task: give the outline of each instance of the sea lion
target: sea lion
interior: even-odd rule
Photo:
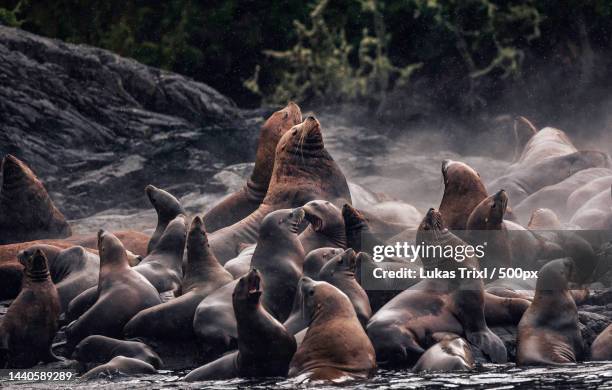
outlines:
[[[442,339],[425,351],[412,369],[417,372],[424,371],[436,372],[469,371],[475,367],[474,362],[474,358],[470,346],[466,340],[456,335],[450,334],[445,334]]]
[[[583,206],[578,209],[569,222],[570,224],[579,226],[584,229],[591,230],[606,230],[610,228],[608,222],[610,217],[612,217],[612,187],[606,189],[586,202]]]
[[[362,211],[356,209],[347,203],[343,205],[342,212],[345,228],[345,232],[347,239],[347,247],[351,248],[357,252],[366,252],[372,254],[375,246],[387,244],[386,243],[385,239],[379,235],[371,225],[370,220]]]
[[[285,321],[291,311],[298,282],[302,274],[302,268],[304,252],[298,237],[298,229],[304,218],[304,212],[301,208],[276,210],[268,214],[262,221],[256,248],[251,261],[251,267],[257,269],[261,274],[265,287],[262,298],[262,304],[273,317],[280,321]],[[206,297],[197,307],[193,321],[193,326],[196,334],[204,346],[205,354],[213,357],[218,354],[236,347],[236,339],[237,335],[236,320],[232,308],[231,296],[238,281],[234,281]]]
[[[547,208],[555,210],[558,214],[564,220],[571,216],[567,212],[566,206],[568,201],[568,197],[577,189],[582,187],[596,179],[607,176],[612,175],[612,170],[605,168],[589,168],[580,171],[570,176],[558,183],[544,187],[531,194],[515,206],[513,210],[519,221],[526,224],[533,210],[540,208]]]
[[[261,304],[262,288],[262,277],[256,269],[252,269],[249,273],[241,278],[236,285],[232,297],[235,316],[237,321],[238,351],[222,357],[191,372],[185,377],[185,381],[197,381],[215,379],[222,379],[236,377],[273,377],[286,376],[289,368],[289,363],[297,348],[295,338],[288,333],[284,326],[269,313]]]
[[[107,363],[96,367],[87,372],[80,377],[81,380],[90,380],[100,378],[113,378],[119,376],[134,376],[146,374],[156,374],[157,370],[150,364],[138,359],[122,356],[116,356]]]
[[[527,226],[528,230],[558,230],[562,229],[562,225],[557,215],[553,210],[546,208],[536,208],[532,213]]]
[[[612,323],[602,331],[596,338],[591,345],[590,354],[592,360],[601,361],[608,361],[612,360]]]
[[[545,264],[539,272],[536,288],[536,292],[532,303],[523,316],[518,326],[517,347],[516,361],[517,365],[546,365],[566,363],[574,363],[582,357],[584,346],[579,326],[577,308],[568,290],[568,281],[572,279],[574,272],[574,265],[572,259],[558,259]]]
[[[60,298],[61,308],[61,313],[66,310],[71,300],[84,291],[98,284],[100,262],[98,256],[86,251],[82,246],[75,246],[67,249],[63,249],[48,245],[41,245],[39,244],[22,251],[17,256],[22,263],[37,250],[43,251],[46,255],[49,265],[52,280],[56,287]]]
[[[238,279],[242,276],[249,272],[250,268],[251,261],[254,251],[256,245],[252,245],[241,251],[238,256],[226,262],[223,266],[234,278],[234,279]]]
[[[162,235],[152,251],[135,266],[133,270],[145,276],[150,283],[161,293],[167,291],[171,291],[178,295],[181,287],[183,272],[182,268],[183,260],[183,254],[185,245],[187,230],[185,216],[179,215],[168,224]]]
[[[355,279],[355,275],[357,254],[350,248],[329,260],[320,270],[318,280],[330,283],[346,294],[352,303],[360,323],[365,327],[372,314],[372,311],[367,294]]]
[[[316,282],[304,276],[300,281],[299,287],[303,301],[303,312],[308,324],[308,329],[304,338],[291,361],[289,371],[289,377],[297,377],[301,381],[315,381],[320,380],[331,381],[369,378],[376,370],[376,359],[374,349],[357,318],[354,308],[347,296],[338,289],[327,282]]]
[[[555,128],[547,127],[536,131],[524,147],[519,159],[509,167],[509,171],[517,170],[540,163],[548,159],[567,155],[578,151],[569,138],[563,131]],[[523,123],[535,130],[535,127],[528,122],[525,118],[521,118]]]
[[[295,126],[281,137],[277,146],[272,175],[266,196],[257,210],[252,213],[241,221],[212,233],[209,238],[212,249],[222,265],[238,255],[241,244],[255,243],[262,219],[269,213],[278,209],[300,207],[311,200],[320,199],[326,200],[338,206],[350,201],[350,194],[346,180],[340,169],[324,147],[320,125],[317,119],[311,116],[303,122]]]
[[[140,337],[158,339],[191,339],[195,336],[193,326],[194,313],[199,303],[207,296],[233,280],[233,276],[222,267],[210,249],[204,224],[200,217],[196,215],[191,224],[187,241],[187,265],[182,287],[183,295],[164,303],[145,309],[134,316],[124,327],[124,335],[129,338]]]
[[[213,232],[222,228],[233,224],[245,218],[257,209],[266,195],[274,166],[276,146],[283,135],[292,127],[302,122],[302,116],[299,106],[293,102],[289,102],[286,107],[272,114],[261,127],[257,148],[255,165],[250,177],[241,189],[224,198],[216,205],[205,213],[204,220],[209,232]]]
[[[104,336],[97,335],[93,335],[82,340],[76,347],[73,353],[72,357],[89,368],[105,363],[117,356],[123,356],[140,360],[149,364],[158,369],[163,366],[163,362],[157,353],[147,345],[139,341],[120,340]]]
[[[507,192],[511,204],[517,205],[530,195],[547,186],[554,185],[566,179],[579,171],[591,168],[610,168],[610,159],[608,155],[602,152],[596,151],[579,151],[574,153],[556,157],[550,157],[537,164],[532,165],[513,171],[490,182],[487,188],[491,190],[502,188]]]
[[[71,235],[71,229],[62,213],[57,209],[48,194],[42,183],[28,166],[14,156],[9,154],[2,161],[2,185],[0,189],[0,244],[8,244],[47,238],[63,238]]]
[[[318,280],[320,270],[329,260],[339,254],[343,253],[343,250],[339,248],[326,247],[322,248],[319,248],[311,251],[305,256],[303,266],[303,272],[304,276],[307,276],[314,280]]]
[[[591,199],[603,191],[612,186],[612,175],[608,176],[602,177],[592,181],[575,190],[567,199],[566,208],[568,216],[574,215],[575,212]]]
[[[302,208],[305,213],[305,219],[310,223],[299,237],[305,252],[308,253],[315,249],[325,247],[331,247],[346,248],[346,235],[343,217],[341,210],[330,202],[325,200],[314,200],[305,204]]]
[[[472,211],[476,206],[488,196],[487,191],[478,173],[471,167],[464,163],[447,159],[442,162],[442,173],[445,187],[443,197],[439,207],[439,211],[442,215],[445,225],[451,230],[463,230]]]
[[[505,362],[507,358],[506,350],[502,341],[487,326],[484,314],[484,296],[482,279],[471,277],[461,277],[460,268],[473,271],[479,269],[478,262],[473,258],[468,256],[461,262],[439,250],[429,254],[421,254],[423,261],[423,271],[428,277],[395,297],[373,315],[367,326],[367,332],[374,345],[379,364],[389,366],[404,366],[414,364],[432,343],[428,336],[440,332],[448,332],[466,336],[467,341],[479,348],[492,362]],[[431,208],[418,229],[417,242],[436,247],[457,247],[467,245],[444,226],[442,214]]]
[[[138,312],[144,309],[161,303],[158,291],[144,276],[129,267],[126,251],[121,242],[111,233],[101,230],[98,234],[99,240],[100,270],[95,303],[82,315],[76,320],[69,324],[66,330],[67,346],[69,351],[88,335],[102,335],[112,337],[120,337],[125,324]]]
[[[48,362],[60,360],[51,351],[52,342],[58,329],[58,320],[60,312],[60,305],[59,296],[50,276],[46,257],[41,250],[36,250],[28,257],[23,259],[25,269],[22,289],[20,293],[8,309],[0,325],[0,368],[29,368],[41,361]]]
[[[423,217],[422,215],[413,205],[399,201],[384,201],[366,207],[362,207],[360,210],[367,215],[376,217],[378,219],[391,224],[402,225],[407,229],[411,228],[416,229]]]
[[[151,253],[170,222],[176,218],[180,214],[186,215],[187,214],[178,200],[174,196],[167,192],[152,185],[147,185],[145,192],[150,202],[155,209],[158,217],[156,228],[154,232],[151,236],[147,244],[146,254]]]

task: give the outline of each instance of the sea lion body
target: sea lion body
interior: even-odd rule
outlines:
[[[9,307],[0,325],[0,368],[29,368],[41,361],[49,362],[58,360],[51,351],[51,346],[58,328],[58,320],[60,312],[60,305],[59,296],[50,276],[46,257],[42,251],[36,250],[29,256],[23,259],[25,269],[24,282],[21,292]]]
[[[439,207],[439,211],[443,216],[445,225],[451,230],[463,230],[473,209],[488,196],[487,191],[478,174],[473,168],[461,162],[449,160],[444,160],[442,164],[442,173],[445,187],[443,197]]]
[[[117,356],[123,356],[140,360],[145,362],[158,369],[162,367],[163,363],[161,359],[157,353],[147,345],[141,342],[135,341],[113,339],[109,337],[97,335],[93,335],[82,340],[76,347],[73,353],[73,358],[91,368],[109,361]]]
[[[518,170],[541,162],[551,158],[564,156],[578,151],[569,138],[562,130],[550,127],[546,127],[536,132],[525,145],[521,154],[517,161],[508,168],[512,171]]]
[[[193,328],[193,319],[196,308],[203,299],[218,289],[233,281],[233,277],[222,267],[210,249],[202,219],[197,215],[193,220],[189,232],[187,242],[187,267],[182,283],[182,295],[167,302],[146,309],[138,313],[124,326],[124,336],[129,337],[139,337],[170,340],[175,339],[191,339],[195,336]]]
[[[612,187],[606,189],[586,202],[583,206],[579,208],[570,220],[570,224],[579,226],[588,230],[605,230],[610,228],[608,222],[612,214]]]
[[[125,249],[119,240],[112,234],[101,230],[99,234],[100,272],[95,303],[83,314],[66,328],[67,345],[70,350],[86,337],[92,335],[102,335],[110,337],[121,337],[123,327],[135,314],[144,309],[161,303],[158,291],[146,278],[129,266]]]
[[[122,356],[116,356],[107,363],[96,367],[82,375],[80,379],[85,380],[90,380],[100,378],[112,378],[120,376],[130,376],[128,377],[147,374],[156,374],[157,370],[150,364],[138,359]]]
[[[612,186],[612,175],[596,179],[575,190],[567,199],[566,207],[568,215],[572,215],[580,208],[591,199],[603,191]]]
[[[312,200],[319,199],[330,201],[338,206],[346,202],[350,202],[350,194],[346,180],[340,169],[333,159],[325,149],[319,122],[313,117],[309,117],[302,123],[295,126],[281,137],[276,148],[274,166],[267,194],[259,207],[247,217],[236,223],[221,229],[211,234],[209,238],[211,246],[222,265],[239,254],[241,244],[250,244],[256,242],[261,222],[268,213],[278,209],[300,207]]]
[[[63,238],[71,235],[71,229],[62,213],[57,209],[48,194],[42,183],[27,165],[15,157],[9,154],[2,161],[2,184],[0,188],[0,245],[9,244],[48,238]]]
[[[376,359],[374,349],[357,318],[354,308],[347,296],[335,287],[325,282],[316,282],[306,277],[301,279],[300,286],[303,301],[304,315],[307,319],[308,329],[303,340],[292,359],[289,370],[289,377],[296,377],[302,381],[312,381],[321,380],[328,381],[369,378],[376,370]]]
[[[582,355],[584,346],[578,322],[578,317],[576,305],[569,292],[567,284],[573,273],[573,261],[569,259],[558,259],[550,262],[543,266],[539,273],[535,296],[532,303],[523,316],[518,326],[517,349],[517,365],[546,365],[576,362]]]
[[[466,340],[456,335],[448,335],[425,351],[414,366],[413,370],[417,372],[423,371],[436,372],[468,371],[474,369],[474,358],[470,347]]]
[[[592,360],[601,361],[608,361],[612,360],[612,325],[610,325],[601,332],[593,342],[591,346],[590,354]]]

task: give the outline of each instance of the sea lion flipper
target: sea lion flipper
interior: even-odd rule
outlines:
[[[471,344],[479,349],[494,363],[507,363],[507,351],[505,345],[499,337],[488,328],[474,332],[470,332],[466,331],[466,338]]]

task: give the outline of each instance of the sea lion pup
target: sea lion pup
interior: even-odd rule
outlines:
[[[100,229],[99,234],[100,271],[95,304],[76,320],[69,324],[66,330],[67,346],[69,351],[87,336],[96,334],[112,337],[120,337],[125,324],[136,314],[144,309],[161,303],[158,291],[144,276],[134,270],[129,266],[126,252],[121,242],[111,233]]]
[[[302,123],[295,126],[282,136],[277,146],[273,169],[269,187],[266,196],[258,209],[241,221],[217,231],[210,235],[209,240],[212,248],[217,257],[222,264],[237,256],[241,244],[255,243],[262,219],[270,212],[279,209],[300,207],[311,200],[318,199],[328,200],[338,206],[350,201],[350,194],[346,180],[339,167],[324,147],[320,125],[317,119],[311,116]]]
[[[483,200],[488,196],[487,191],[481,180],[480,176],[473,168],[462,162],[447,160],[443,160],[441,169],[445,186],[442,200],[439,207],[439,211],[443,217],[445,226],[450,230],[463,230],[473,209]]]
[[[299,106],[293,102],[289,102],[286,107],[272,114],[261,127],[256,154],[255,165],[250,177],[242,188],[226,197],[204,214],[204,220],[209,232],[213,232],[222,228],[233,224],[248,216],[258,208],[267,193],[274,165],[276,147],[281,137],[292,127],[302,122],[302,116]]]
[[[316,282],[309,278],[303,276],[299,285],[303,302],[303,312],[308,324],[308,329],[290,364],[289,377],[297,377],[301,381],[315,381],[319,380],[332,381],[368,378],[376,372],[376,359],[374,349],[357,318],[354,308],[347,296],[338,289],[327,282]]]
[[[535,127],[522,121],[532,129],[533,135],[525,145],[521,154],[517,161],[509,166],[509,171],[517,170],[540,163],[550,158],[559,157],[573,153],[578,151],[569,138],[563,131],[555,128],[549,127],[544,128],[539,131],[533,132]]]
[[[121,340],[99,335],[93,335],[82,340],[76,347],[72,356],[76,360],[90,369],[95,366],[105,363],[117,356],[125,356],[143,361],[158,369],[162,367],[163,363],[161,359],[157,353],[147,345],[141,342]]]
[[[315,249],[325,247],[336,247],[344,249],[347,247],[345,227],[343,217],[341,210],[330,202],[325,200],[314,200],[305,204],[302,208],[305,213],[305,219],[310,223],[299,237],[305,252],[308,253]]]
[[[124,335],[129,338],[138,337],[161,339],[191,339],[195,336],[193,326],[194,313],[199,303],[207,296],[233,280],[233,276],[222,267],[210,249],[204,224],[200,217],[196,216],[191,223],[187,243],[187,265],[182,288],[183,295],[164,303],[145,309],[134,316],[124,327]]]
[[[60,360],[51,352],[52,343],[58,328],[58,319],[60,312],[59,296],[50,276],[46,257],[41,250],[35,250],[30,257],[23,259],[25,269],[22,290],[18,296],[9,307],[0,325],[0,368],[29,368],[41,361],[48,362]]]
[[[534,300],[523,316],[518,326],[516,365],[546,365],[577,362],[582,356],[584,348],[578,320],[577,307],[568,290],[568,281],[572,279],[574,274],[574,267],[572,259],[556,259],[543,266],[538,275]]]
[[[514,213],[523,224],[527,222],[533,210],[540,208],[547,208],[555,210],[562,219],[567,220],[572,214],[568,215],[567,208],[568,197],[576,190],[599,178],[612,175],[612,170],[605,168],[589,168],[580,171],[553,185],[546,186],[531,194],[514,207]]]
[[[608,188],[612,185],[612,175],[603,177],[594,180],[575,190],[567,199],[566,207],[568,216],[574,215],[574,213],[588,201]]]
[[[260,274],[256,269],[252,269],[249,273],[241,278],[236,285],[232,297],[234,311],[237,323],[238,345],[238,351],[228,354],[189,373],[184,379],[188,381],[197,381],[238,377],[273,377],[286,376],[289,368],[289,363],[297,348],[295,338],[288,333],[284,326],[273,317],[264,307],[261,303],[262,289],[262,279]]]
[[[612,188],[608,188],[603,191],[589,200],[581,207],[575,213],[570,220],[570,224],[579,226],[584,229],[591,230],[604,230],[609,229],[608,219],[612,216]]]
[[[187,228],[184,215],[179,215],[170,222],[152,251],[137,265],[133,269],[147,278],[147,279],[160,293],[168,291],[172,291],[178,296],[181,288],[183,272],[182,268],[183,258],[183,254],[186,240]]]
[[[150,364],[138,359],[122,356],[116,356],[107,363],[96,367],[87,372],[80,377],[81,380],[89,380],[101,378],[111,378],[119,376],[134,376],[148,374],[156,374],[157,370]]]
[[[591,360],[600,361],[608,361],[612,360],[612,323],[602,331],[596,338],[593,342],[591,346],[590,353]]]
[[[256,248],[251,261],[251,267],[257,269],[261,274],[265,288],[262,298],[262,304],[273,317],[280,321],[285,321],[291,311],[298,283],[301,276],[304,252],[298,237],[298,229],[304,218],[304,212],[301,208],[276,210],[268,214],[262,221]],[[237,327],[232,305],[231,297],[238,280],[224,286],[208,296],[198,305],[193,320],[193,325],[196,335],[203,345],[205,356],[215,357],[219,354],[236,348]]]
[[[482,279],[471,277],[461,277],[460,268],[474,271],[479,269],[478,263],[474,258],[467,256],[460,263],[456,258],[443,255],[446,250],[434,250],[430,255],[422,254],[424,275],[433,274],[395,297],[372,316],[367,327],[368,334],[374,345],[379,364],[390,366],[404,366],[414,364],[431,343],[427,336],[439,332],[448,332],[466,336],[467,340],[482,351],[484,355],[494,362],[503,362],[507,360],[506,350],[501,340],[487,326],[484,314],[484,296]],[[416,242],[423,243],[427,246],[440,248],[466,246],[464,242],[445,228],[441,214],[434,209],[430,209],[419,228]]]
[[[304,276],[307,276],[314,280],[318,280],[320,270],[329,260],[339,254],[345,252],[339,248],[326,247],[322,247],[311,251],[305,256],[303,266],[303,272]]]
[[[607,154],[599,151],[579,151],[574,153],[558,157],[547,158],[542,162],[513,171],[490,182],[487,187],[489,190],[494,189],[501,188],[505,189],[508,194],[511,204],[517,205],[530,195],[547,186],[554,185],[566,179],[576,173],[589,168],[610,168],[610,159]]]
[[[439,341],[423,353],[413,368],[415,372],[425,371],[436,372],[469,371],[475,367],[474,363],[474,359],[471,348],[466,340],[454,334],[443,334]]]
[[[2,184],[0,190],[0,244],[7,244],[28,241],[45,238],[63,238],[71,235],[71,230],[64,216],[55,206],[41,182],[28,166],[14,156],[9,154],[2,161]]]
[[[42,250],[47,256],[51,278],[57,289],[59,295],[61,306],[61,313],[66,310],[71,300],[84,291],[98,284],[100,262],[98,256],[88,252],[82,246],[75,246],[67,249],[63,249],[48,245],[36,245],[22,251],[18,254],[18,258],[23,264],[27,258],[31,257],[36,250]]]
[[[327,282],[336,287],[346,294],[352,303],[360,323],[365,327],[372,314],[372,311],[367,294],[357,282],[355,276],[357,254],[350,248],[329,260],[322,268],[319,273],[319,280]]]
[[[158,217],[156,228],[148,241],[146,254],[151,253],[157,244],[170,222],[180,215],[188,215],[176,197],[167,192],[152,185],[146,185],[145,192],[150,202],[155,209]]]

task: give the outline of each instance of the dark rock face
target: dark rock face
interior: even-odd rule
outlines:
[[[224,165],[253,159],[259,118],[258,113],[239,110],[232,101],[206,85],[179,75],[152,68],[101,49],[44,38],[16,29],[0,26],[0,155],[12,153],[25,161],[41,177],[58,206],[68,218],[77,218],[127,202],[129,206],[148,207],[142,190],[149,183],[172,188],[178,195],[203,185]]]

